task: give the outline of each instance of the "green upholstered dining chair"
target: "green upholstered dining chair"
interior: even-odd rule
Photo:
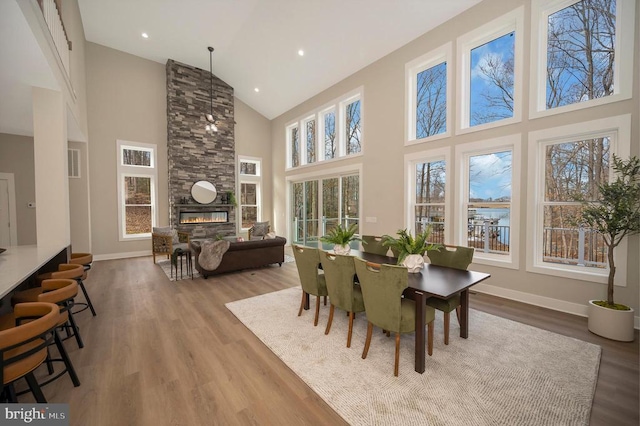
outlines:
[[[363,312],[365,309],[362,295],[360,287],[354,283],[355,274],[354,257],[350,256],[331,254],[322,250],[320,253],[320,260],[325,275],[330,304],[330,311],[325,334],[329,333],[332,324],[335,306],[347,312],[349,316],[349,324],[347,340],[347,347],[350,347],[354,320],[356,312]]]
[[[372,263],[356,258],[355,265],[364,300],[368,322],[367,336],[362,356],[365,360],[369,349],[374,325],[379,327],[386,331],[395,332],[395,352],[394,375],[398,377],[400,340],[401,333],[410,333],[415,331],[415,301],[401,297],[408,284],[408,272],[406,267],[386,264],[381,265]],[[432,355],[435,311],[432,307],[425,306],[425,322],[428,326],[428,333],[427,342],[429,355]]]
[[[293,245],[292,250],[295,258],[302,289],[302,298],[298,316],[301,316],[307,295],[314,295],[317,297],[314,321],[314,326],[317,326],[318,322],[320,302],[320,297],[324,296],[326,305],[327,288],[325,282],[324,274],[320,274],[318,269],[320,262],[319,253],[319,249],[303,246]]]
[[[446,245],[436,249],[426,251],[431,264],[435,265],[448,267],[457,269],[466,270],[472,261],[474,253],[474,248],[458,246]],[[449,340],[450,318],[450,314],[454,309],[459,323],[460,321],[460,294],[457,294],[447,299],[443,299],[435,297],[431,297],[427,299],[427,305],[437,309],[444,313],[444,343],[448,346]]]
[[[378,236],[364,235],[362,237],[363,242],[362,247],[364,252],[386,256],[389,248],[382,245],[382,238]]]

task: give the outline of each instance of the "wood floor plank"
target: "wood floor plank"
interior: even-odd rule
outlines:
[[[79,350],[73,338],[65,342],[82,384],[75,389],[66,376],[45,387],[43,392],[50,402],[69,402],[72,425],[236,425],[257,424],[340,425],[346,423],[227,309],[225,303],[299,285],[295,263],[191,280],[170,281],[150,257],[137,258],[95,262],[85,283],[98,313],[96,318],[86,311],[76,316],[86,347]],[[612,342],[589,333],[585,318],[481,294],[471,294],[471,308],[600,345],[604,349],[591,417],[591,425],[638,425],[639,339],[632,343]],[[304,320],[312,321],[313,311],[304,311]],[[452,321],[452,338],[456,338],[457,322]],[[291,315],[296,318],[298,306],[291,306]],[[24,395],[20,401],[32,402],[31,395]]]

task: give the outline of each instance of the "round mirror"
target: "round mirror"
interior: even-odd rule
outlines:
[[[214,185],[207,181],[199,181],[194,183],[191,189],[191,195],[193,199],[197,202],[201,204],[207,204],[211,203],[216,199],[217,195],[217,191]]]

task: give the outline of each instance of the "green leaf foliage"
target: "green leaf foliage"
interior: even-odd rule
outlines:
[[[414,237],[405,229],[397,231],[397,238],[387,235],[382,235],[382,242],[383,246],[390,247],[398,257],[398,264],[401,264],[408,255],[415,254],[424,255],[427,250],[437,249],[441,245],[428,243],[431,232],[431,227],[426,227],[423,232],[418,234]]]
[[[337,245],[343,245],[348,244],[352,241],[362,241],[359,237],[355,236],[358,227],[356,224],[352,224],[347,228],[339,224],[333,228],[325,235],[320,238],[323,242],[332,244]]]

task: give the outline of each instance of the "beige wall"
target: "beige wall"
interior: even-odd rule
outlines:
[[[89,196],[88,155],[87,144],[82,142],[68,142],[68,149],[76,149],[80,151],[80,178],[69,178],[70,223],[71,243],[73,252],[92,252],[91,243],[90,215],[89,204]]]
[[[480,4],[340,82],[282,115],[272,121],[273,158],[273,193],[274,219],[278,228],[285,229],[286,177],[299,173],[308,173],[361,162],[364,168],[361,177],[363,208],[360,217],[377,216],[377,223],[362,223],[362,232],[368,234],[394,233],[397,229],[406,227],[404,216],[404,155],[433,148],[452,147],[464,143],[485,140],[500,136],[522,134],[521,184],[521,217],[519,270],[513,270],[474,264],[475,269],[492,273],[489,283],[500,294],[564,310],[580,312],[589,299],[605,297],[607,285],[526,272],[527,175],[527,133],[531,131],[622,114],[632,113],[632,154],[639,155],[639,135],[638,54],[635,58],[634,91],[633,99],[612,104],[535,120],[528,120],[528,104],[530,60],[529,55],[530,2],[526,0],[485,0]],[[454,42],[454,55],[451,65],[455,70],[457,62],[455,51],[456,38],[521,5],[525,5],[524,70],[524,84],[523,121],[517,124],[451,137],[425,144],[404,147],[405,71],[406,63],[448,42]],[[299,172],[285,172],[286,142],[285,125],[360,86],[364,90],[363,111],[363,136],[364,154],[360,157],[305,168]],[[640,258],[639,240],[637,236],[629,239],[628,268],[628,286],[616,288],[616,299],[633,307],[637,312],[640,305],[638,258]],[[638,40],[638,19],[640,8],[636,7],[636,40]],[[451,110],[455,112],[456,94]]]
[[[272,221],[272,183],[271,179],[272,171],[271,163],[272,159],[271,140],[271,125],[269,120],[235,97],[235,144],[236,156],[241,155],[253,157],[258,157],[262,159],[262,208],[261,219],[264,221]],[[240,173],[237,169],[235,173]],[[281,232],[285,232],[284,227]],[[237,192],[239,195],[239,187]]]
[[[89,127],[89,168],[92,251],[93,255],[123,255],[150,252],[150,240],[119,241],[118,224],[118,210],[116,168],[116,140],[123,140],[157,145],[158,177],[158,197],[159,225],[166,225],[168,221],[167,138],[165,71],[164,65],[89,42],[86,46],[87,95],[87,112]]]
[[[17,233],[18,245],[31,245],[37,243],[36,230],[36,209],[27,207],[29,202],[35,202],[34,142],[32,137],[20,136],[0,133],[0,172],[14,174],[16,199]]]

